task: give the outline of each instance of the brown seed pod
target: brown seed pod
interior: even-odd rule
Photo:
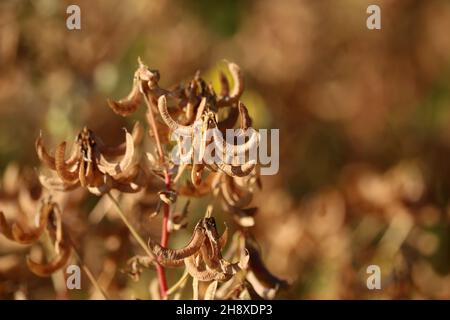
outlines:
[[[251,150],[257,146],[259,141],[259,133],[255,130],[251,130],[249,138],[245,143],[239,144],[228,143],[223,137],[221,131],[217,127],[212,130],[214,139],[214,143],[217,150],[220,153],[225,157],[231,157],[237,155],[242,155]],[[243,132],[239,135],[237,135],[237,138],[243,140],[245,139],[245,132]]]
[[[65,156],[66,142],[62,142],[57,148],[55,152],[55,163],[56,171],[58,175],[63,181],[67,183],[71,183],[78,179],[78,173],[75,171],[70,171],[67,166],[65,160]]]
[[[187,136],[191,136],[193,132],[193,130],[192,126],[185,126],[178,123],[173,119],[172,118],[169,113],[167,107],[167,100],[165,95],[162,95],[158,100],[158,109],[161,116],[163,120],[169,128],[173,131],[177,131],[178,134]]]
[[[238,186],[235,182],[235,178],[225,175],[224,175],[221,181],[220,188],[223,199],[227,204],[234,207],[243,208],[250,204],[253,198],[253,193],[246,190]]]
[[[218,251],[214,249],[214,244],[212,243],[210,239],[206,239],[205,243],[204,244],[201,248],[201,256],[206,265],[211,269],[217,269],[220,265],[220,260],[221,256],[218,255],[213,253]]]
[[[158,261],[161,261],[161,263],[170,263],[171,261],[183,259],[194,254],[199,250],[203,243],[205,238],[204,229],[199,222],[194,230],[194,234],[188,244],[184,247],[179,249],[175,249],[165,248],[161,246],[157,243],[150,239],[149,240],[149,247],[158,258]]]
[[[109,106],[115,113],[120,115],[124,117],[128,116],[133,113],[137,110],[140,104],[142,99],[141,94],[137,80],[135,80],[131,91],[126,98],[116,101],[108,99],[107,101]]]
[[[109,162],[106,158],[102,153],[98,152],[98,164],[97,162],[98,167],[101,172],[106,173],[112,176],[115,176],[122,173],[126,172],[130,167],[132,163],[135,152],[134,144],[134,140],[131,134],[125,130],[126,142],[125,153],[122,158],[119,162]]]
[[[39,276],[43,277],[47,277],[51,275],[51,274],[65,266],[69,260],[71,255],[71,248],[61,245],[59,248],[59,254],[52,260],[48,263],[38,263],[34,261],[29,257],[27,257],[26,262],[29,269],[34,273]]]
[[[230,105],[237,102],[241,96],[244,90],[244,80],[243,75],[238,65],[234,63],[228,63],[228,68],[230,72],[233,79],[234,84],[230,94],[226,95],[220,96],[217,102],[218,107],[222,107],[228,105]]]
[[[37,228],[34,229],[27,232],[18,224],[14,223],[9,227],[4,216],[3,212],[0,212],[0,232],[6,237],[10,240],[22,244],[30,244],[37,241],[39,239],[46,227],[48,222],[49,216],[54,210],[54,205],[50,203],[44,203],[39,211],[39,220]]]
[[[56,170],[55,163],[55,158],[50,155],[47,151],[43,143],[42,133],[40,133],[38,138],[36,140],[35,145],[38,157],[42,162],[52,170]]]

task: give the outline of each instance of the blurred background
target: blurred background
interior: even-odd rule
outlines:
[[[217,84],[218,71],[225,68],[224,59],[236,62],[245,74],[246,89],[243,99],[255,121],[255,128],[280,128],[280,170],[277,175],[263,177],[263,189],[255,194],[254,205],[259,207],[254,233],[261,246],[265,262],[272,273],[291,282],[290,288],[279,293],[278,298],[297,299],[414,299],[450,299],[450,70],[450,2],[442,0],[367,1],[363,0],[247,1],[118,1],[7,0],[0,3],[0,176],[12,175],[11,163],[31,175],[39,164],[33,144],[41,129],[49,147],[73,136],[86,124],[108,143],[123,139],[122,127],[131,128],[133,120],[144,119],[144,107],[128,120],[118,116],[107,107],[106,98],[118,99],[129,93],[138,55],[151,68],[160,70],[162,87],[167,87],[189,79],[200,69],[204,78]],[[104,273],[104,266],[116,262],[117,246],[106,226],[97,233],[86,233],[86,262],[120,293],[118,297],[148,297],[133,293],[118,265],[112,274]],[[10,274],[14,263],[8,246],[0,241],[0,298],[52,298],[50,281],[34,277],[27,269]],[[81,7],[81,30],[68,31],[66,27],[66,8],[71,3]],[[380,265],[382,274],[382,290],[368,290],[366,268],[372,264]],[[372,3],[381,7],[381,30],[368,30],[366,9]],[[85,219],[97,201],[92,197],[73,209],[73,219]],[[0,196],[0,209],[5,211],[7,194],[5,178]],[[95,256],[102,262],[89,261],[89,256]]]

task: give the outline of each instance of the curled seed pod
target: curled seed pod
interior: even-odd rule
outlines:
[[[20,225],[14,223],[11,228],[12,234],[14,241],[15,241],[22,244],[30,244],[37,241],[41,235],[45,227],[46,223],[46,220],[42,225],[40,221],[40,224],[37,229],[30,232],[25,232]]]
[[[75,171],[71,171],[69,170],[65,161],[65,156],[66,142],[62,142],[57,148],[55,152],[55,163],[56,171],[58,175],[63,181],[67,183],[71,183],[77,180],[79,174]]]
[[[166,96],[162,95],[158,100],[158,109],[161,116],[163,120],[166,124],[172,131],[176,131],[181,135],[191,136],[193,132],[193,128],[190,126],[184,126],[178,123],[174,120],[173,120],[168,111],[167,106],[167,101]]]
[[[40,133],[38,138],[36,140],[35,145],[38,157],[42,162],[52,170],[56,170],[55,163],[55,158],[50,155],[47,151],[43,143],[42,133]]]
[[[115,176],[128,170],[132,164],[135,153],[134,141],[132,136],[129,132],[125,130],[126,142],[125,153],[122,158],[118,163],[109,162],[101,153],[98,153],[99,160],[97,165],[98,165],[99,170],[112,176]]]
[[[71,250],[70,247],[66,247],[61,245],[59,250],[59,254],[52,260],[49,263],[45,264],[38,263],[34,261],[29,257],[27,257],[26,262],[29,269],[34,273],[39,276],[43,277],[47,277],[51,275],[51,274],[65,266],[70,258],[71,254]]]
[[[2,212],[0,212],[0,232],[6,237],[10,240],[17,242],[21,244],[30,244],[37,241],[42,234],[46,227],[48,222],[49,216],[54,210],[55,206],[50,203],[48,204],[46,203],[42,205],[39,211],[39,219],[37,228],[34,229],[27,232],[17,223],[13,223],[11,227],[9,227],[4,216]]]
[[[215,146],[218,152],[226,156],[242,155],[254,148],[258,145],[259,139],[259,133],[255,130],[251,130],[251,132],[248,141],[241,144],[236,145],[232,143],[228,143],[223,137],[221,131],[217,127],[212,130],[214,141]],[[239,135],[236,138],[241,139],[245,138],[245,136]]]
[[[184,264],[184,259],[176,260],[158,259],[158,262],[161,266],[169,268],[178,268],[183,266]]]
[[[207,239],[206,237],[204,244],[201,249],[201,255],[207,266],[212,269],[215,269],[221,265],[222,256],[221,251],[227,240],[228,235],[228,230],[227,226],[222,236],[219,236],[216,226],[215,219],[212,217],[208,217],[203,220],[203,226],[205,227]]]
[[[188,244],[184,247],[179,249],[175,249],[165,248],[161,246],[157,243],[150,239],[149,240],[149,247],[162,263],[170,262],[170,261],[183,259],[194,254],[199,251],[205,239],[204,228],[198,223],[194,230],[194,234]]]
[[[116,101],[108,99],[107,101],[109,106],[115,113],[125,117],[135,112],[139,106],[141,102],[141,91],[140,93],[138,82],[135,80],[131,91],[126,98]]]
[[[221,107],[232,104],[237,102],[241,96],[244,90],[244,80],[243,75],[238,65],[234,63],[228,63],[228,68],[230,72],[233,79],[234,84],[230,94],[226,95],[220,97],[217,103],[218,106]]]
[[[234,207],[243,208],[250,204],[253,198],[252,192],[246,191],[236,185],[233,178],[229,176],[224,176],[220,185],[220,189],[224,200],[227,204]]]

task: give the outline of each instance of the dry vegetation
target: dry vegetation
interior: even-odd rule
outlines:
[[[155,299],[360,298],[409,299],[413,298],[450,299],[450,168],[448,161],[450,146],[450,5],[445,1],[377,1],[382,9],[382,31],[370,31],[365,27],[366,7],[374,1],[228,1],[223,4],[210,1],[77,1],[82,11],[82,31],[69,31],[64,27],[66,2],[53,0],[0,2],[0,299]],[[260,176],[252,163],[237,167],[200,165],[178,166],[170,161],[169,153],[175,143],[168,140],[173,129],[189,130],[197,119],[207,127],[228,128],[280,128],[280,172],[275,176]],[[382,291],[369,291],[366,286],[366,266],[377,263],[382,269]],[[65,266],[76,264],[82,268],[82,290],[67,290]],[[206,147],[206,141],[197,141],[199,147]]]

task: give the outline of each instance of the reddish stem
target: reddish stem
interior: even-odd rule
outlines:
[[[170,208],[168,204],[165,204],[164,207],[163,220],[162,227],[161,246],[166,247],[167,247],[168,243],[169,236],[168,227],[169,218]],[[169,191],[171,186],[171,176],[166,169],[165,174],[165,182],[166,190]]]
[[[164,157],[164,153],[160,141],[155,119],[151,105],[151,101],[145,93],[143,93],[144,99],[147,106],[147,112],[149,121],[155,138],[158,152],[161,163],[165,163]],[[167,247],[169,237],[168,226],[170,208],[169,204],[164,203],[164,207],[162,227],[161,242],[161,246]],[[159,281],[160,293],[162,299],[165,299],[167,296],[167,282],[164,267],[157,263],[156,267]],[[166,167],[164,171],[165,179],[165,186],[167,191],[170,190],[171,184],[171,175]],[[141,92],[146,92],[142,89],[141,87]]]
[[[167,247],[169,238],[168,225],[169,220],[170,206],[165,203],[164,208],[162,226],[161,242],[160,243],[162,247]],[[168,295],[166,294],[167,290],[167,284],[164,267],[158,264],[157,267],[157,271],[159,279],[160,287],[160,293],[162,298],[164,298]],[[167,170],[165,172],[165,182],[166,190],[170,190],[171,182],[171,177]]]

